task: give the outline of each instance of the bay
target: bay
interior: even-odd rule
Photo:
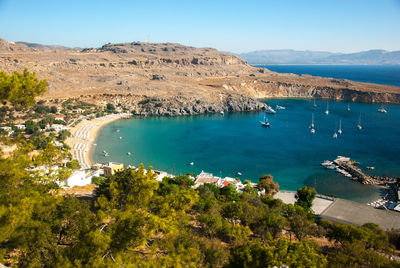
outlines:
[[[396,105],[387,105],[388,114],[377,113],[379,105],[360,103],[351,103],[351,110],[347,111],[347,102],[329,102],[330,111],[329,115],[324,114],[327,102],[323,100],[316,100],[317,105],[314,109],[312,100],[298,99],[274,99],[265,102],[274,107],[281,104],[286,110],[278,110],[276,115],[269,116],[270,128],[262,128],[259,122],[262,118],[262,112],[236,113],[173,117],[154,117],[120,120],[103,127],[96,140],[97,146],[93,147],[92,159],[97,162],[115,161],[137,166],[142,162],[146,167],[151,165],[156,169],[178,174],[192,173],[197,174],[203,170],[218,176],[237,177],[240,171],[242,180],[248,179],[256,183],[263,174],[272,174],[282,189],[295,190],[304,185],[315,186],[318,192],[324,194],[335,194],[342,198],[360,202],[365,202],[375,199],[379,196],[379,189],[373,186],[361,185],[331,170],[324,169],[320,164],[324,160],[332,160],[338,155],[348,156],[360,162],[362,167],[375,166],[374,174],[385,176],[400,176],[400,107]],[[340,119],[342,123],[343,134],[334,140],[333,134],[338,128]],[[316,133],[311,135],[309,127],[314,112]],[[363,130],[359,132],[356,127],[360,113]],[[103,157],[102,150],[109,152],[109,157]]]

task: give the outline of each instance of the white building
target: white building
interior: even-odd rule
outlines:
[[[25,130],[25,125],[21,124],[16,124],[15,127],[22,130]]]
[[[95,176],[100,176],[104,174],[103,171],[104,170],[98,169],[100,170],[95,170],[88,173],[85,172],[85,170],[81,170],[77,171],[70,176],[65,182],[66,186],[72,187],[77,186],[84,186],[92,183],[92,177]]]
[[[51,125],[52,126],[48,125],[46,126],[46,130],[53,129],[58,133],[59,132],[63,130],[69,130],[69,128],[68,127],[61,124],[55,124]]]

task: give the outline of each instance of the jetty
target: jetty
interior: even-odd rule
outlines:
[[[359,182],[363,184],[375,184],[394,183],[394,178],[375,176],[377,175],[371,175],[364,172],[360,167],[356,166],[357,162],[353,161],[349,157],[345,157],[339,156],[338,158],[333,161],[333,163],[338,166],[337,167],[338,169],[343,170],[351,175],[352,180],[358,181]]]

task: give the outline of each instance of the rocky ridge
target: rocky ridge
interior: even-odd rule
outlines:
[[[46,47],[30,47],[22,43],[13,43],[0,39],[0,68],[6,72],[21,71],[26,67],[31,71],[35,71],[40,78],[48,78],[49,90],[43,98],[48,100],[74,98],[102,106],[110,102],[127,108],[139,115],[162,115],[166,116],[187,115],[225,111],[247,111],[263,109],[267,106],[258,99],[281,97],[298,97],[307,98],[312,97],[343,100],[369,102],[400,103],[400,87],[355,82],[341,79],[315,77],[307,75],[280,74],[249,65],[239,57],[210,48],[195,48],[172,43],[155,44],[139,42],[116,44],[107,44],[99,48],[88,48],[83,50]]]

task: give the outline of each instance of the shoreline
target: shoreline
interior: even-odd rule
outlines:
[[[70,128],[71,136],[66,140],[66,144],[72,147],[70,151],[73,156],[73,159],[78,161],[82,169],[86,169],[91,167],[93,163],[92,159],[90,155],[94,143],[101,128],[106,125],[117,120],[130,117],[130,114],[126,113],[120,114],[113,114],[105,116],[91,120],[84,120],[71,129]]]

